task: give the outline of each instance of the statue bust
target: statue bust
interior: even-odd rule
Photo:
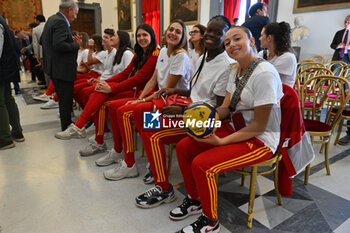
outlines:
[[[294,24],[295,26],[292,30],[292,34],[291,38],[293,43],[297,43],[299,41],[308,37],[310,33],[309,29],[305,26],[303,26],[303,17],[301,16],[296,16],[294,20]]]

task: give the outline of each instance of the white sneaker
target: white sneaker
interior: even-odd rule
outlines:
[[[81,156],[85,157],[87,156],[96,155],[94,154],[105,152],[107,149],[107,147],[105,143],[101,144],[98,144],[94,139],[94,141],[89,143],[85,148],[79,150],[80,157]]]
[[[112,138],[113,137],[112,132],[105,132],[104,135],[104,140],[107,140]],[[95,134],[93,135],[90,137],[89,137],[88,141],[91,142],[95,141]]]
[[[86,133],[84,128],[82,129],[80,129],[72,123],[72,124],[68,126],[68,127],[65,131],[59,132],[55,134],[55,137],[59,139],[66,140],[73,138],[84,138],[86,137]]]
[[[104,177],[109,180],[120,180],[126,178],[131,178],[139,176],[138,171],[135,163],[131,168],[126,167],[128,166],[127,165],[124,160],[121,160],[118,165],[118,166],[112,169],[110,169],[104,172]]]
[[[54,100],[50,100],[42,106],[41,105],[40,109],[45,109],[43,110],[50,109],[54,109],[59,107],[59,106],[58,102],[55,102]]]
[[[50,96],[49,96],[44,93],[44,94],[36,96],[31,97],[35,100],[46,102],[48,102],[50,100]]]
[[[121,160],[121,153],[117,153],[114,149],[113,147],[109,152],[108,150],[108,154],[100,158],[95,161],[96,165],[101,166],[107,166],[111,164],[116,163],[120,160]]]

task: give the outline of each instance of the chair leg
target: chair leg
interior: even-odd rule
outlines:
[[[325,144],[322,144],[320,149],[319,153],[323,153],[323,149],[324,151]]]
[[[252,228],[253,216],[253,212],[255,197],[256,180],[257,178],[257,168],[256,166],[252,166],[252,168],[250,184],[249,202],[248,207],[248,222],[247,224],[249,228]]]
[[[328,160],[329,143],[331,142],[328,141],[325,145],[325,163],[326,167],[327,175],[330,175],[329,158]]]
[[[278,205],[282,205],[281,195],[280,194],[278,182],[278,177],[279,167],[279,163],[277,160],[276,164],[276,168],[274,172],[274,184],[276,192],[277,199],[278,201]]]
[[[168,163],[167,167],[168,177],[170,176],[171,167],[172,163],[173,147],[173,144],[171,144],[169,145],[168,158]]]
[[[338,131],[336,138],[334,142],[334,145],[337,145],[338,141],[340,137],[343,125],[344,120],[342,118],[339,122]]]
[[[308,167],[305,168],[305,172],[304,183],[306,186],[308,183],[309,174],[311,165],[310,164],[306,166]]]
[[[245,175],[243,174],[241,174],[241,185],[243,188],[245,181]],[[245,167],[241,170],[246,171],[246,167]]]

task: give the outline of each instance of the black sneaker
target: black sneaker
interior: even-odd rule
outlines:
[[[15,147],[15,143],[14,145],[13,141],[8,141],[0,140],[0,150],[3,150]]]
[[[147,172],[144,177],[143,180],[144,183],[146,184],[150,184],[154,183],[154,179],[153,174],[150,168],[150,164],[149,163],[146,165],[147,171]]]
[[[22,133],[23,132],[19,132],[15,133],[12,133],[12,137],[14,141],[18,142],[22,142],[26,140],[25,139]]]
[[[145,208],[152,208],[158,206],[163,203],[169,203],[175,200],[175,195],[173,187],[170,184],[170,188],[169,191],[163,191],[161,187],[157,185],[156,186],[150,189],[144,193],[136,197],[136,204],[138,207]]]
[[[188,216],[202,213],[201,202],[197,200],[191,199],[188,195],[183,201],[183,203],[171,211],[170,210],[169,217],[170,219],[175,220],[181,220],[187,218]]]
[[[178,233],[197,233],[201,232],[210,233],[218,233],[220,230],[219,220],[214,221],[210,219],[203,215],[201,215],[195,222],[179,231]]]

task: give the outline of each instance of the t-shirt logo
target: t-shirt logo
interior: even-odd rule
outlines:
[[[161,114],[158,109],[156,112],[144,112],[143,115],[143,128],[146,129],[160,129],[161,123]]]

